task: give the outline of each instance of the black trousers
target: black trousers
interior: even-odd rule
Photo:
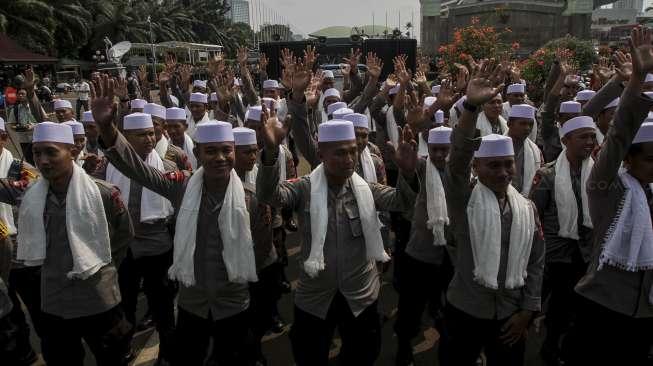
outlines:
[[[80,118],[81,120],[81,113],[80,115],[81,107],[84,106],[84,111],[88,111],[89,109],[89,101],[87,100],[79,100],[78,98],[76,105],[76,115],[79,121]]]
[[[82,338],[94,354],[98,366],[118,366],[123,365],[131,339],[130,335],[132,326],[126,320],[121,306],[117,306],[107,311],[96,315],[70,319],[65,319],[51,314],[43,313],[43,327],[42,346],[43,356],[48,366],[83,366],[85,353]]]
[[[548,305],[545,321],[547,332],[545,340],[543,344],[543,351],[553,356],[559,356],[560,345],[564,337],[567,333],[577,314],[578,300],[579,295],[575,293],[574,288],[577,283],[585,273],[586,269],[586,265],[582,261],[574,263],[547,263],[545,267],[543,286],[543,298],[549,295]]]
[[[567,361],[565,365],[574,366],[594,365],[603,366],[613,365],[644,366],[651,365],[647,360],[649,352],[653,343],[653,318],[635,318],[615,312],[579,295],[579,309],[576,321],[572,327],[562,346],[563,355]]]
[[[442,333],[441,326],[437,320],[441,319],[445,301],[445,294],[453,274],[453,268],[447,255],[441,265],[423,262],[405,254],[404,261],[405,266],[400,281],[401,293],[399,294],[397,318],[394,328],[399,344],[404,346],[409,345],[411,340],[418,335],[421,327],[422,314],[427,306],[430,316],[437,321],[433,324],[437,330]]]
[[[281,290],[279,285],[283,270],[283,266],[277,262],[261,270],[258,275],[259,282],[249,283],[250,297],[250,305],[249,309],[251,322],[251,327],[253,338],[253,345],[258,359],[262,358],[261,340],[265,334],[273,325],[274,318],[277,314],[277,303],[281,296]]]
[[[291,328],[290,337],[295,362],[297,366],[327,366],[329,361],[329,350],[336,326],[342,341],[342,345],[339,358],[339,364],[345,366],[373,366],[379,354],[381,343],[381,326],[376,301],[355,318],[343,294],[337,293],[330,306],[326,319],[319,318],[296,307],[294,311],[294,322]]]
[[[16,289],[9,285],[8,290],[9,296],[13,304],[12,310],[0,322],[0,359],[6,359],[13,361],[8,364],[15,364],[17,365],[30,364],[25,361],[35,356],[35,354],[30,342],[30,327],[28,323],[20,301],[16,293]]]
[[[143,283],[143,287],[156,328],[159,334],[160,341],[159,356],[166,359],[170,359],[173,346],[174,326],[174,307],[175,289],[174,282],[168,279],[167,271],[172,264],[172,250],[159,255],[134,258],[130,249],[119,270],[119,282],[123,307],[126,319],[135,326],[137,322],[135,318],[141,279]]]
[[[176,330],[176,347],[174,365],[185,366],[203,366],[206,359],[211,338],[213,342],[213,352],[210,358],[214,365],[221,366],[250,366],[255,364],[251,332],[249,326],[250,322],[248,310],[227,318],[214,321],[209,314],[209,319],[196,316],[180,307],[178,311],[178,318]]]
[[[497,320],[493,319],[482,319],[476,318],[456,308],[448,303],[445,309],[445,332],[442,336],[439,351],[440,366],[475,366],[480,353],[483,349],[487,360],[486,366],[524,366],[525,344],[524,338],[511,347],[503,344],[499,338],[502,334],[501,328],[508,319]]]
[[[10,271],[9,284],[8,284],[10,295],[13,296],[18,295],[27,308],[35,330],[36,334],[40,337],[42,333],[41,318],[42,318],[40,285],[41,281],[41,266],[34,266],[32,267],[14,268]],[[15,304],[17,299],[12,298]]]

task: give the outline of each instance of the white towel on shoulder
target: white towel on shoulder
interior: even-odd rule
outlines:
[[[498,289],[498,280],[501,251],[501,213],[498,199],[494,192],[478,181],[471,194],[467,208],[470,239],[475,267],[474,272],[474,280],[483,286],[493,289]],[[509,184],[507,194],[508,203],[512,211],[512,218],[505,288],[512,289],[523,287],[527,275],[527,266],[532,246],[535,229],[535,219],[532,204]]]
[[[542,165],[542,155],[538,146],[527,137],[524,142],[523,151],[524,155],[523,162],[523,171],[522,188],[521,192],[524,196],[528,197],[530,193],[533,180],[537,171]]]
[[[159,141],[157,143],[155,147],[156,152],[158,153],[161,159],[165,159],[170,142],[167,137],[164,134]]]
[[[418,156],[421,157],[428,157],[429,154],[428,145],[426,141],[423,136],[423,133],[420,132],[418,135]]]
[[[310,277],[315,278],[325,268],[324,255],[323,251],[326,237],[328,222],[328,185],[323,165],[321,163],[310,175],[311,188],[310,197],[311,247],[309,257],[304,263],[304,269]],[[384,249],[380,230],[381,226],[376,210],[373,196],[368,183],[355,173],[351,177],[352,189],[358,206],[368,259],[384,262],[391,260]]]
[[[218,218],[218,224],[223,246],[222,255],[230,282],[239,283],[255,282],[257,280],[250,221],[243,185],[235,170],[232,170]],[[194,261],[194,256],[196,245],[198,220],[204,180],[204,169],[200,168],[192,176],[187,185],[178,214],[175,230],[173,264],[168,271],[169,277],[182,283],[187,287],[195,284]]]
[[[477,118],[476,128],[480,130],[481,137],[496,133],[492,131],[492,126],[484,112],[481,112]],[[508,128],[506,120],[501,116],[499,116],[499,122],[500,130],[498,134],[504,134],[507,132]]]
[[[0,203],[0,220],[5,223],[9,231],[9,235],[13,235],[17,233],[17,230],[15,225],[12,207],[11,205]],[[7,178],[12,164],[14,160],[12,153],[7,149],[3,148],[0,157],[0,178]]]
[[[187,131],[184,136],[184,144],[183,149],[188,158],[188,160],[193,170],[196,170],[198,167],[198,163],[193,150],[194,148],[194,143]]]
[[[398,125],[394,116],[394,107],[390,106],[386,112],[386,129],[389,140],[393,145],[396,149],[398,147],[399,137]]]
[[[108,224],[100,191],[94,180],[79,166],[73,163],[73,173],[69,183],[66,198],[66,230],[73,260],[73,267],[66,276],[71,279],[87,279],[103,267],[111,262],[111,248]],[[17,258],[29,266],[41,265],[46,257],[46,248],[47,242],[44,218],[44,213],[49,187],[49,182],[41,176],[26,192],[19,210],[18,231],[18,249]]]
[[[578,227],[578,213],[577,201],[572,186],[570,165],[564,148],[555,164],[555,181],[554,185],[556,206],[558,214],[559,229],[558,234],[561,237],[579,240]],[[589,211],[587,191],[585,187],[594,163],[593,159],[590,157],[583,161],[581,171],[581,197],[583,213],[583,225],[589,228],[593,228]]]
[[[361,161],[363,176],[364,180],[370,183],[377,183],[377,178],[376,169],[370,152],[368,147],[366,147],[361,154]]]
[[[140,222],[145,223],[170,217],[174,214],[174,210],[170,201],[162,196],[144,187],[141,192],[140,217]],[[129,204],[131,180],[123,174],[111,164],[109,163],[106,169],[106,180],[111,183],[117,186],[120,190],[122,201],[127,205]],[[162,159],[156,151],[152,150],[145,160],[146,165],[153,167],[162,172],[165,172],[164,164]]]
[[[426,226],[431,229],[434,237],[433,245],[439,246],[446,245],[446,239],[444,233],[444,227],[449,224],[448,212],[444,188],[439,172],[427,156],[426,163],[426,175],[425,179],[426,197],[428,221]]]

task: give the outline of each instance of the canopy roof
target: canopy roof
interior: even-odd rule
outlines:
[[[5,34],[0,34],[0,63],[11,64],[53,64],[57,62],[57,58],[56,58],[34,53],[22,47],[12,40]]]

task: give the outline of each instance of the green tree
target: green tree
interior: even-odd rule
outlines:
[[[35,51],[43,53],[48,53],[54,44],[54,33],[55,25],[52,8],[45,2],[38,0],[0,0],[0,32],[5,33],[26,47]]]

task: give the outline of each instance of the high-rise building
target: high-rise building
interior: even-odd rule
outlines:
[[[250,24],[249,9],[249,5],[248,1],[244,0],[228,0],[227,2],[230,7],[229,12],[225,15],[234,23],[241,23]]]
[[[420,0],[421,30],[420,38],[421,42],[421,46],[424,53],[430,55],[435,55],[439,45],[440,22],[441,0]]]
[[[613,4],[613,8],[616,9],[637,9],[640,13],[643,9],[644,3],[644,0],[619,0]]]

